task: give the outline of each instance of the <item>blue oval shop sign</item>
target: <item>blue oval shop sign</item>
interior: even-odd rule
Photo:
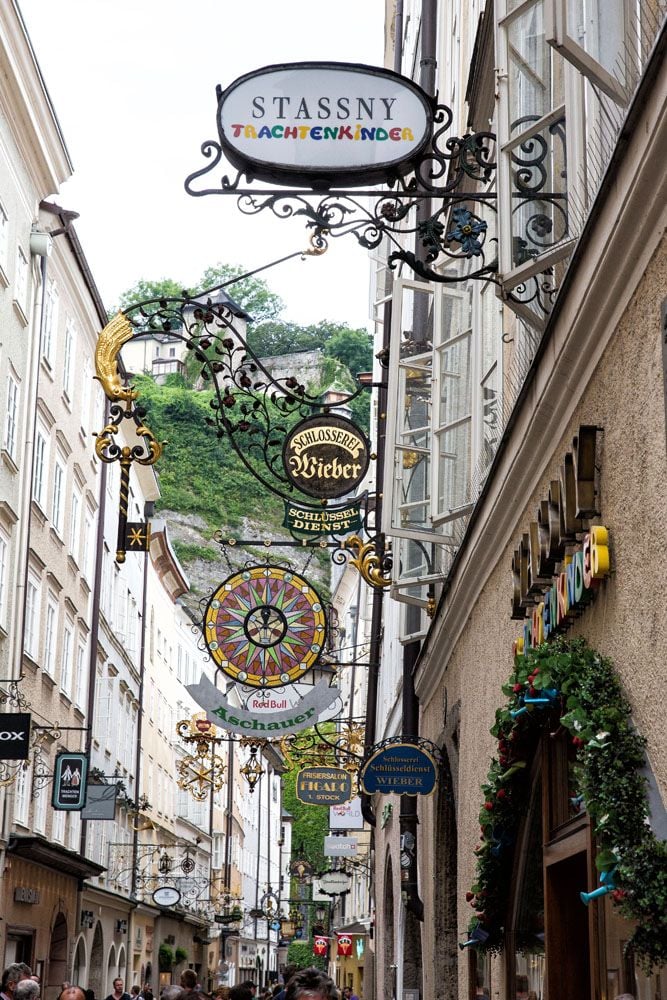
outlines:
[[[387,746],[375,752],[363,766],[360,773],[360,783],[363,791],[370,795],[376,792],[384,794],[392,793],[414,795],[429,795],[434,791],[437,780],[437,769],[433,758],[425,751],[416,745],[399,743]]]
[[[221,144],[228,160],[250,177],[286,185],[302,184],[325,189],[333,184],[363,185],[385,181],[408,172],[430,139],[433,120],[432,103],[426,94],[409,79],[385,69],[354,64],[305,62],[265,67],[240,77],[218,95],[218,126]]]

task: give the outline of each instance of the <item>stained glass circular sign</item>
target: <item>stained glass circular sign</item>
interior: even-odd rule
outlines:
[[[255,566],[235,573],[220,584],[207,605],[204,622],[204,639],[214,662],[223,672],[234,680],[251,687],[276,687],[296,682],[317,662],[325,641],[326,621],[323,604],[315,590],[305,579],[283,567],[273,566]]]

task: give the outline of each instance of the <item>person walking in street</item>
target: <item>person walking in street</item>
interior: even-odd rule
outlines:
[[[291,978],[297,970],[297,966],[291,963],[285,966],[283,977],[283,985],[279,992],[275,996],[275,1000],[285,1000],[286,994],[286,988]]]
[[[298,970],[291,978],[286,988],[286,1000],[324,1000],[339,1000],[339,994],[332,979],[320,970],[313,967]]]
[[[82,987],[68,984],[61,992],[57,1000],[86,1000],[85,991]]]
[[[40,1000],[41,989],[40,985],[31,978],[28,978],[17,983],[14,994],[14,1000]]]
[[[13,1000],[16,986],[19,982],[30,978],[32,973],[29,967],[23,963],[13,963],[4,970],[0,986],[0,1000]]]
[[[132,1000],[129,993],[124,991],[124,982],[122,978],[118,977],[113,980],[113,992],[107,996],[106,1000]]]
[[[196,973],[193,969],[187,968],[181,973],[180,980],[180,984],[184,992],[184,996],[185,1000],[193,1000],[201,994],[201,990],[198,986]]]

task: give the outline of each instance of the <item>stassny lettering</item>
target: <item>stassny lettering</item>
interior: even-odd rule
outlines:
[[[336,99],[326,96],[308,98],[301,96],[274,96],[269,102],[271,106],[267,108],[267,100],[264,95],[257,95],[252,100],[252,119],[262,119],[269,112],[278,119],[284,119],[291,115],[295,120],[310,121],[347,120],[352,116],[355,121],[392,121],[392,110],[397,98],[354,97],[342,96]],[[352,115],[356,110],[356,117]]]

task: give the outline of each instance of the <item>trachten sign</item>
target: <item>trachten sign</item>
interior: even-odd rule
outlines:
[[[437,768],[434,760],[426,751],[416,745],[405,743],[394,743],[375,751],[362,766],[359,777],[362,790],[368,794],[379,793],[386,794],[390,793],[414,795],[429,795],[434,791],[437,781]]]
[[[283,526],[289,528],[292,533],[305,536],[345,534],[357,531],[362,528],[362,520],[360,502],[355,502],[335,507],[316,508],[291,502],[285,502],[285,513]]]
[[[53,783],[52,802],[53,808],[57,810],[72,811],[82,810],[86,800],[86,789],[88,765],[88,758],[84,753],[77,753],[63,752],[56,755]]]
[[[29,713],[0,713],[0,760],[25,760],[29,757],[31,716]]]
[[[223,729],[241,735],[259,734],[269,736],[296,732],[308,728],[318,722],[334,718],[340,711],[340,690],[329,686],[327,681],[321,681],[315,686],[299,685],[299,691],[306,691],[293,706],[289,697],[283,692],[268,700],[256,699],[257,705],[265,705],[262,709],[255,707],[249,711],[230,704],[221,692],[203,675],[198,684],[185,686],[191,696],[205,711],[210,722]],[[280,703],[285,701],[286,707],[282,710],[270,707],[271,700]]]
[[[328,414],[307,417],[294,427],[287,436],[283,450],[283,462],[286,474],[294,486],[307,495],[321,499],[339,498],[354,491],[363,480],[369,464],[370,454],[369,444],[362,430],[344,417]]]
[[[319,766],[313,766],[302,769],[296,775],[295,791],[296,797],[302,802],[306,804],[329,806],[348,801],[352,794],[352,778],[349,772],[342,768]]]
[[[430,140],[433,120],[432,101],[412,80],[380,67],[332,62],[304,62],[263,67],[237,79],[223,91],[219,89],[217,119],[221,146],[230,162],[249,177],[287,185],[303,184],[324,189],[334,184],[365,185],[391,180],[406,173]]]

